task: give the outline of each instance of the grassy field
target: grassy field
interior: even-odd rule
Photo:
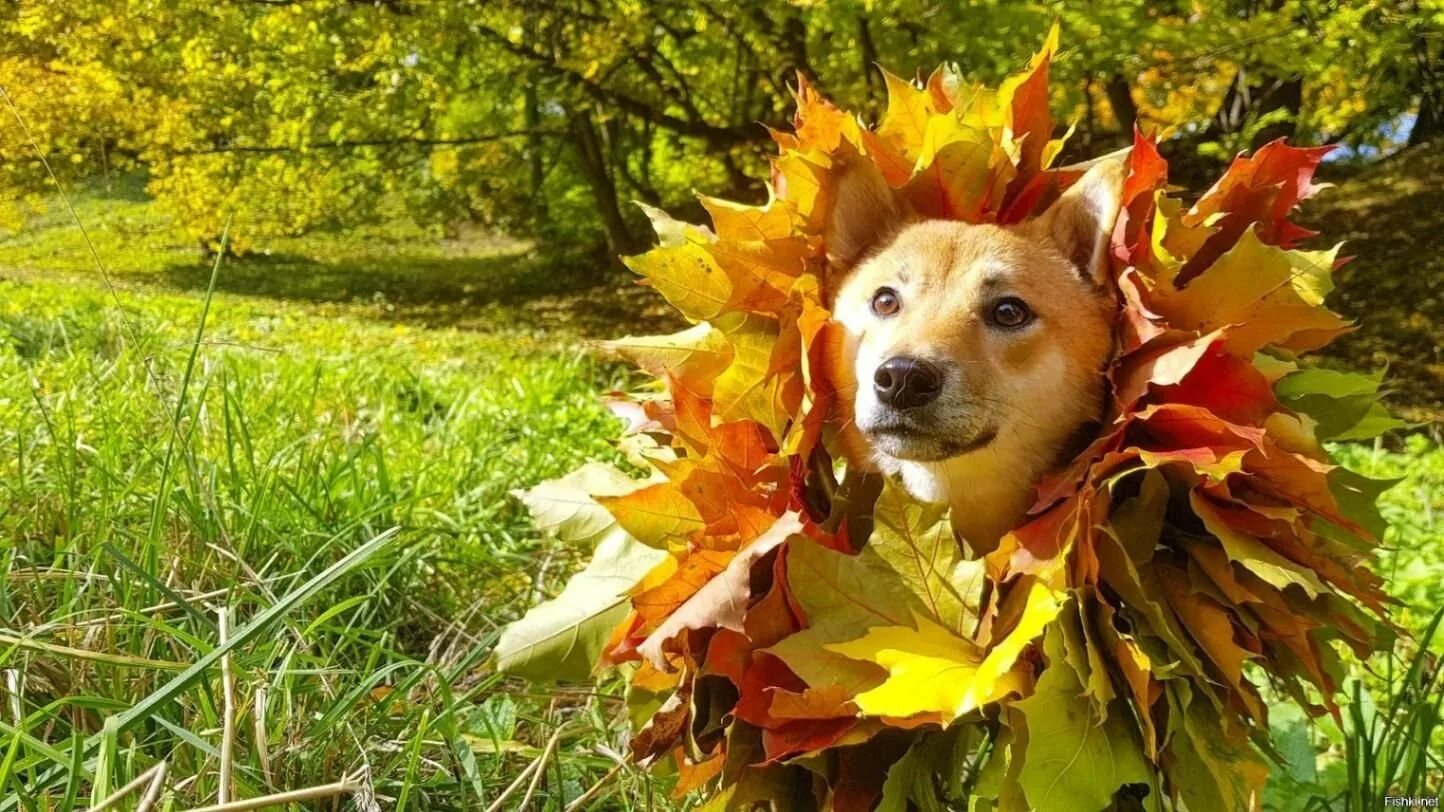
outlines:
[[[273,256],[222,265],[207,314],[207,270],[146,204],[96,195],[80,201],[80,212],[102,257],[112,262],[115,292],[84,266],[85,242],[62,218],[0,246],[0,540],[0,661],[13,705],[0,715],[0,796],[43,807],[37,789],[53,778],[48,808],[64,808],[66,780],[84,777],[83,808],[165,758],[179,809],[217,798],[224,703],[220,668],[184,675],[181,669],[220,649],[218,614],[227,612],[235,634],[362,545],[385,535],[388,540],[267,628],[229,648],[235,700],[234,777],[240,798],[332,782],[356,771],[383,807],[470,808],[495,796],[555,733],[560,754],[540,776],[535,796],[553,808],[577,797],[614,766],[615,724],[616,698],[580,689],[533,697],[526,686],[501,684],[484,664],[498,627],[558,582],[575,563],[561,551],[542,551],[509,490],[562,474],[585,459],[611,456],[612,419],[598,406],[596,393],[627,384],[624,371],[592,360],[577,340],[588,325],[564,304],[547,307],[541,283],[565,290],[571,279],[544,279],[518,254],[441,256],[456,247],[432,244],[417,260],[399,253],[407,233],[296,246],[314,253],[279,265]],[[413,281],[439,303],[456,286],[524,290],[525,306],[451,304],[471,329],[432,326],[432,308],[375,294],[384,279]],[[646,799],[648,779],[628,771],[607,785],[614,798]],[[104,722],[170,686],[167,696],[117,731]],[[318,288],[307,262],[372,293]],[[93,743],[81,764],[58,759],[56,749],[77,737]]]
[[[169,788],[158,809],[214,803],[227,769],[241,798],[310,786],[332,794],[293,808],[343,808],[333,783],[349,777],[357,809],[481,809],[514,786],[506,807],[665,808],[668,783],[621,764],[626,732],[616,691],[573,686],[546,690],[500,680],[486,661],[499,627],[559,585],[580,552],[542,546],[508,492],[565,472],[586,459],[613,457],[614,422],[597,403],[596,393],[633,383],[626,371],[589,356],[580,339],[663,328],[667,319],[655,300],[585,257],[543,264],[522,246],[436,237],[404,228],[275,243],[267,255],[223,262],[214,278],[195,250],[129,183],[81,195],[76,205],[111,279],[95,272],[84,240],[61,206],[0,246],[0,694],[0,809],[83,809],[163,762]],[[1424,432],[1339,452],[1364,473],[1404,478],[1385,498],[1394,525],[1385,559],[1411,628],[1444,598],[1444,451]]]

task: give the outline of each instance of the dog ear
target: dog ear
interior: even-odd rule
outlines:
[[[828,259],[836,267],[851,268],[869,252],[894,235],[912,216],[900,195],[890,186],[870,160],[856,155],[843,165],[835,185],[832,207],[824,230],[824,239]]]
[[[1039,220],[1046,233],[1069,260],[1073,262],[1085,279],[1097,285],[1105,283],[1108,264],[1107,247],[1120,207],[1126,168],[1121,160],[1112,159],[1095,163],[1046,210]]]

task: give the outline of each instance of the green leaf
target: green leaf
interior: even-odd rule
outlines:
[[[943,508],[920,504],[890,484],[876,502],[872,539],[857,556],[836,552],[813,543],[792,544],[787,551],[787,570],[792,593],[809,619],[809,626],[768,649],[813,688],[838,683],[858,692],[874,686],[884,674],[878,666],[850,659],[828,646],[860,639],[873,627],[917,627],[916,618],[926,618],[953,634],[970,639],[985,578],[983,561],[965,561],[953,536]]]
[[[1360,395],[1376,395],[1382,380],[1382,376],[1320,368],[1306,368],[1287,374],[1275,384],[1275,392],[1281,399],[1291,400],[1309,396],[1322,396],[1334,399],[1342,399]]]
[[[599,543],[617,524],[611,513],[598,503],[594,497],[622,496],[646,486],[650,482],[634,479],[610,465],[592,462],[563,477],[542,482],[530,489],[513,491],[512,495],[526,506],[537,528],[545,535],[563,542],[590,545]]]
[[[1004,709],[1000,715],[1001,727],[988,755],[987,761],[982,765],[972,789],[968,807],[970,812],[988,812],[1027,808],[1019,778],[1024,762],[1023,756],[1026,746],[1026,727],[1016,707]]]
[[[1382,403],[1373,400],[1362,418],[1351,427],[1334,435],[1331,439],[1339,441],[1356,441],[1370,439],[1391,431],[1408,428],[1410,424],[1391,415]]]
[[[1269,770],[1241,732],[1229,736],[1222,727],[1224,717],[1216,713],[1210,704],[1193,700],[1189,689],[1181,680],[1169,681],[1169,700],[1171,709],[1176,718],[1170,721],[1171,734],[1164,758],[1170,783],[1189,809],[1250,809],[1261,790]]]
[[[494,652],[499,670],[536,681],[584,680],[589,677],[610,633],[627,614],[626,592],[669,554],[637,542],[619,528],[614,528],[599,543],[590,563],[570,579],[558,596],[535,607],[504,629]]]
[[[946,761],[953,752],[952,744],[954,732],[946,731],[939,734],[927,735],[921,738],[896,762],[888,769],[879,804],[874,812],[909,812],[912,808],[922,812],[944,812],[945,808],[939,797],[937,779],[946,767]]]
[[[1377,539],[1381,540],[1389,524],[1380,513],[1376,504],[1380,496],[1403,480],[1398,478],[1388,479],[1372,479],[1342,466],[1330,471],[1328,480],[1331,492],[1344,515],[1368,531]],[[1338,533],[1327,533],[1332,539],[1341,534],[1345,535],[1344,541],[1354,540],[1354,534],[1339,529]]]
[[[1281,402],[1293,409],[1307,415],[1317,423],[1315,434],[1321,440],[1358,440],[1371,438],[1388,431],[1407,427],[1407,423],[1392,417],[1379,401],[1379,390],[1383,373],[1367,374],[1316,368],[1307,368],[1286,375],[1275,384],[1275,391]]]
[[[1091,701],[1083,696],[1084,687],[1079,675],[1065,658],[1063,634],[1055,628],[1047,633],[1044,644],[1048,661],[1032,696],[1015,704],[1026,720],[1027,742],[1020,783],[1031,808],[1061,812],[1096,812],[1109,806],[1116,791],[1125,784],[1151,784],[1151,773],[1126,712],[1109,713],[1105,722]]]

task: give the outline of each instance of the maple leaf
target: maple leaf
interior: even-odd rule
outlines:
[[[744,632],[744,615],[751,601],[751,573],[753,565],[791,537],[801,533],[805,527],[797,513],[788,513],[776,521],[771,527],[733,557],[726,567],[669,614],[639,647],[639,652],[658,669],[668,669],[663,647],[684,631],[706,628],[718,628]]]
[[[620,495],[599,497],[596,501],[609,511],[619,525],[632,536],[647,545],[665,550],[669,543],[681,543],[693,532],[702,529],[705,525],[695,504],[684,494],[675,482],[663,481]]]
[[[763,206],[751,206],[704,195],[698,198],[712,220],[716,236],[723,241],[763,241],[791,237],[795,228],[795,211],[791,206],[774,198]]]
[[[918,162],[929,125],[938,115],[937,101],[929,92],[884,70],[882,71],[888,98],[886,110],[876,131],[877,135],[899,154],[914,164]]]
[[[1267,776],[1267,767],[1250,745],[1244,731],[1228,722],[1227,718],[1213,712],[1212,706],[1194,697],[1187,683],[1171,680],[1167,696],[1172,714],[1178,720],[1164,756],[1175,798],[1181,798],[1190,809],[1255,809],[1259,807],[1263,784]]]
[[[499,670],[541,682],[561,680],[583,680],[590,676],[613,629],[628,613],[627,591],[643,579],[651,569],[667,559],[667,554],[641,544],[615,527],[599,541],[588,565],[572,577],[556,597],[531,609],[519,620],[507,626],[496,644],[494,654]]]
[[[494,651],[499,670],[540,681],[585,679],[590,675],[614,627],[628,614],[626,594],[668,557],[666,553],[646,547],[628,535],[596,499],[597,494],[624,495],[646,485],[609,466],[592,463],[560,479],[547,481],[514,495],[527,506],[538,526],[561,543],[594,546],[590,563],[570,579],[558,596],[529,610],[521,619],[505,627]]]
[[[889,672],[884,682],[857,695],[853,700],[865,715],[905,718],[922,714],[933,714],[946,723],[984,705],[1010,695],[1026,693],[1028,679],[1023,671],[1013,669],[1021,652],[1057,614],[1059,603],[1050,589],[1036,582],[1029,591],[1027,605],[1016,627],[994,646],[986,647],[964,638],[925,617],[915,617],[910,626],[875,626],[858,640],[828,645],[828,649],[862,662],[875,663]]]
[[[1325,186],[1312,183],[1313,173],[1333,147],[1297,148],[1279,139],[1262,146],[1251,156],[1239,155],[1217,183],[1204,194],[1188,213],[1188,221],[1195,223],[1210,223],[1215,232],[1189,259],[1180,274],[1184,283],[1208,267],[1237,241],[1246,230],[1255,229],[1263,241],[1287,249],[1316,233],[1288,221],[1287,216],[1299,202]]]
[[[1166,262],[1148,301],[1148,306],[1175,327],[1203,332],[1230,325],[1226,343],[1231,352],[1246,358],[1262,347],[1273,345],[1297,351],[1316,349],[1344,331],[1348,324],[1322,306],[1323,298],[1332,289],[1331,275],[1338,249],[1312,252],[1286,250],[1265,244],[1254,230],[1245,230],[1235,245],[1181,288],[1182,272],[1173,262]],[[1155,222],[1170,222],[1166,215]],[[1160,243],[1157,252],[1168,252]],[[1156,235],[1168,233],[1160,229]]]
[[[1087,673],[1079,673],[1068,663],[1061,628],[1054,628],[1045,635],[1044,648],[1048,661],[1031,695],[1015,704],[1026,721],[1027,734],[1023,765],[1018,779],[1030,808],[1076,812],[1097,812],[1110,806],[1117,791],[1127,783],[1153,784],[1152,772],[1143,757],[1141,747],[1124,714],[1115,713],[1104,717],[1083,695]]]
[[[722,333],[711,325],[703,322],[679,332],[663,336],[631,336],[598,343],[602,349],[615,354],[660,379],[673,380],[691,392],[707,397],[711,396],[713,381],[732,361],[731,347]]]
[[[1099,433],[1073,461],[1045,477],[1030,517],[982,560],[965,559],[944,510],[849,469],[839,482],[832,406],[840,396],[820,372],[839,337],[827,311],[832,275],[824,239],[841,168],[867,161],[918,215],[1004,225],[1023,221],[1078,179],[1085,164],[1053,168],[1062,143],[1047,103],[1057,27],[1026,68],[993,88],[968,83],[946,66],[919,85],[885,72],[888,103],[876,127],[831,103],[800,76],[793,133],[776,132],[767,203],[752,206],[703,197],[713,228],[689,226],[645,206],[661,245],[627,263],[695,325],[668,337],[629,337],[603,346],[652,374],[664,387],[612,402],[633,427],[621,450],[653,476],[643,482],[592,469],[568,484],[594,496],[538,492],[530,504],[543,531],[639,558],[636,572],[615,575],[594,597],[562,593],[576,627],[542,614],[546,634],[579,635],[580,645],[536,658],[572,674],[604,645],[603,663],[627,662],[637,755],[677,759],[685,786],[712,785],[708,809],[771,801],[844,809],[932,807],[963,796],[957,764],[973,764],[971,809],[1103,809],[1123,787],[1147,808],[1242,809],[1256,805],[1265,769],[1247,739],[1265,710],[1250,672],[1259,671],[1311,713],[1334,711],[1339,669],[1334,641],[1364,657],[1390,639],[1385,596],[1366,563],[1384,528],[1374,501],[1385,486],[1332,465],[1324,440],[1368,437],[1399,426],[1378,403],[1379,378],[1321,371],[1296,358],[1350,329],[1326,304],[1339,250],[1299,250],[1309,232],[1288,221],[1294,206],[1318,188],[1311,177],[1324,152],[1275,143],[1237,159],[1214,187],[1190,206],[1167,190],[1168,166],[1152,137],[1136,131],[1110,251],[1120,303],[1117,357],[1107,371],[1112,396]],[[984,763],[969,756],[991,741]]]
[[[595,545],[618,524],[616,519],[597,501],[597,497],[620,496],[634,492],[646,486],[648,482],[635,479],[609,465],[598,463],[589,463],[562,478],[544,481],[527,490],[514,490],[511,495],[526,506],[538,530],[562,543]]]

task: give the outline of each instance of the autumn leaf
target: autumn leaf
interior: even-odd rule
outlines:
[[[1078,674],[1066,660],[1061,630],[1053,629],[1045,636],[1044,645],[1048,661],[1031,695],[1015,704],[1026,720],[1027,740],[1019,782],[1031,808],[1072,812],[1097,812],[1110,806],[1117,791],[1126,784],[1153,784],[1152,774],[1144,758],[1137,737],[1122,713],[1112,713],[1105,718],[1083,694],[1086,674]]]
[[[1194,696],[1185,683],[1171,683],[1168,695],[1174,731],[1165,754],[1165,764],[1173,778],[1173,792],[1192,809],[1257,809],[1268,770],[1242,731],[1215,713],[1212,706]]]
[[[1048,588],[1036,583],[1029,592],[1028,605],[1017,627],[990,649],[964,638],[925,617],[915,617],[909,626],[875,626],[860,638],[846,643],[829,644],[827,648],[855,660],[879,664],[889,673],[880,685],[858,694],[854,700],[865,715],[905,718],[921,714],[935,714],[945,723],[1004,696],[1024,693],[1028,684],[1023,672],[1013,669],[1020,653],[1057,614],[1059,603]]]
[[[788,513],[780,518],[767,530],[734,556],[725,568],[669,614],[639,647],[639,652],[658,669],[668,669],[663,648],[679,634],[688,629],[718,628],[744,632],[744,616],[751,600],[752,567],[763,557],[793,536],[802,532],[803,524],[797,513]]]
[[[1281,591],[1287,586],[1296,586],[1311,599],[1328,590],[1315,572],[1285,558],[1263,542],[1235,529],[1229,524],[1224,511],[1214,504],[1203,494],[1196,490],[1190,493],[1190,504],[1207,529],[1221,544],[1229,560],[1239,564]]]
[[[934,100],[928,92],[884,70],[883,72],[888,98],[886,110],[876,132],[901,154],[913,162],[918,161],[929,124],[938,114]]]
[[[715,231],[719,239],[725,241],[763,241],[790,237],[794,230],[794,216],[792,208],[784,202],[774,199],[764,206],[750,206],[707,196],[700,196],[699,200],[712,219]]]
[[[731,348],[723,334],[705,321],[677,333],[663,336],[631,336],[599,343],[600,347],[632,363],[657,378],[674,380],[694,393],[710,397],[714,379],[732,360]]]
[[[621,495],[600,497],[596,500],[611,514],[622,529],[641,542],[659,549],[666,549],[669,544],[683,543],[690,534],[704,527],[704,522],[694,503],[673,482],[663,481]]]
[[[619,528],[613,528],[599,541],[589,564],[571,578],[556,597],[531,609],[519,620],[506,626],[493,651],[499,670],[536,681],[583,680],[590,676],[614,627],[629,613],[627,592],[647,575],[650,570],[668,557],[666,553],[640,544]]]
[[[651,223],[662,247],[677,247],[691,242],[700,243],[716,242],[717,236],[705,228],[676,220],[664,210],[640,202],[635,203],[643,212]]]
[[[734,283],[702,244],[690,241],[677,245],[659,247],[639,256],[628,258],[626,264],[660,292],[675,308],[691,321],[700,322],[720,315],[734,294]]]
[[[800,337],[795,324],[784,324],[775,319],[748,313],[745,317],[725,319],[722,328],[731,347],[732,362],[716,378],[713,389],[714,411],[718,421],[751,420],[768,429],[774,437],[781,437],[787,424],[799,406],[802,395],[801,376],[786,373],[801,363]]]
[[[1182,270],[1163,272],[1149,297],[1149,306],[1177,328],[1206,332],[1230,325],[1225,342],[1232,353],[1247,357],[1260,348],[1271,345],[1298,351],[1318,348],[1345,330],[1347,323],[1320,305],[1332,286],[1331,276],[1338,248],[1322,251],[1292,251],[1265,244],[1254,230],[1245,230],[1232,248],[1180,288]]]
[[[595,545],[617,525],[616,519],[597,501],[598,497],[621,496],[646,487],[647,482],[630,477],[613,467],[600,463],[590,463],[559,479],[545,481],[528,490],[515,490],[511,494],[527,507],[537,528],[545,534],[565,543]]]
[[[1325,186],[1311,182],[1313,173],[1333,147],[1297,148],[1279,139],[1263,146],[1254,155],[1237,157],[1217,183],[1205,193],[1188,212],[1187,219],[1193,223],[1210,223],[1214,233],[1192,255],[1180,273],[1181,282],[1185,283],[1214,263],[1217,257],[1234,245],[1247,230],[1254,228],[1265,243],[1287,249],[1316,233],[1290,222],[1286,217],[1303,200]]]
[[[1405,428],[1407,424],[1390,416],[1379,400],[1383,374],[1366,374],[1319,368],[1296,368],[1275,383],[1277,395],[1291,408],[1308,416],[1314,423],[1314,435],[1321,440],[1353,440],[1370,439],[1390,430]]]

